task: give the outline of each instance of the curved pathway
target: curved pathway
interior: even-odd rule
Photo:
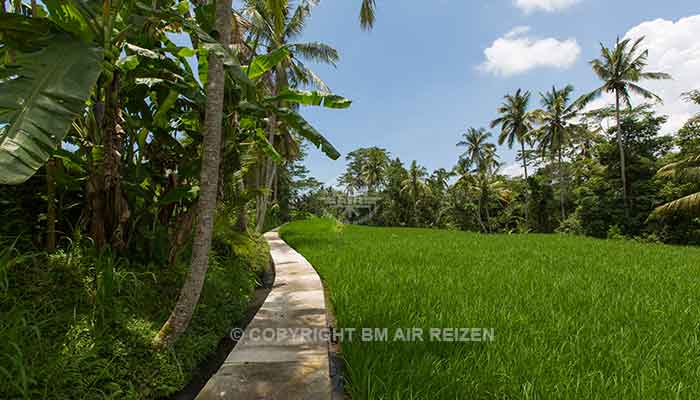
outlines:
[[[327,314],[322,283],[319,276],[307,260],[281,240],[277,232],[269,232],[264,235],[270,246],[272,259],[275,267],[275,278],[272,290],[237,344],[224,363],[199,394],[195,400],[232,399],[238,400],[287,399],[330,399],[332,389],[329,373],[329,342],[324,335],[291,334],[310,328],[317,332],[327,328]],[[275,338],[271,340],[269,334],[275,334]],[[290,332],[289,336],[279,332]]]

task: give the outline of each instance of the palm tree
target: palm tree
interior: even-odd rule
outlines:
[[[360,15],[360,21],[362,29],[368,30],[372,28],[374,24],[375,20],[375,6],[376,8],[375,0],[362,0]]]
[[[514,95],[506,95],[504,103],[498,108],[498,112],[501,116],[491,122],[491,129],[501,125],[501,132],[498,139],[499,146],[507,143],[509,148],[512,148],[515,141],[519,142],[521,146],[521,155],[523,163],[524,178],[526,183],[525,195],[526,199],[525,213],[526,223],[528,223],[529,188],[527,186],[528,177],[527,162],[527,156],[525,148],[525,143],[529,141],[529,135],[533,128],[533,114],[527,110],[530,98],[530,91],[523,92],[519,88]]]
[[[200,185],[197,228],[192,245],[192,253],[190,271],[182,287],[176,304],[171,314],[154,340],[154,344],[159,347],[171,346],[187,328],[192,317],[202,290],[207,270],[213,232],[214,215],[217,203],[218,183],[222,137],[222,122],[224,101],[225,75],[223,59],[211,51],[208,58],[207,94]],[[228,48],[231,36],[232,10],[232,0],[221,0],[216,3],[216,30],[220,33],[219,39],[224,47]]]
[[[316,2],[312,0],[303,0],[297,3],[286,0],[247,0],[242,14],[249,19],[249,33],[254,49],[261,47],[271,52],[284,48],[288,50],[279,64],[268,76],[269,91],[272,96],[281,95],[288,87],[313,86],[325,93],[329,93],[330,89],[316,74],[303,63],[301,59],[328,64],[335,66],[339,58],[338,52],[330,46],[319,42],[295,42],[301,35]],[[269,192],[275,179],[277,164],[267,156],[260,165],[259,184],[264,189],[257,199],[256,220],[256,230],[262,233],[269,200]],[[275,135],[284,134],[288,137],[281,139],[289,143],[288,133],[273,114],[268,119],[267,133],[269,142],[275,144]],[[278,106],[285,106],[284,102],[279,102]]]
[[[418,165],[416,161],[413,160],[408,171],[408,176],[402,183],[401,192],[407,192],[411,200],[413,226],[418,226],[418,218],[417,207],[420,201],[422,193],[428,190],[428,188],[424,181],[428,171],[423,167]]]
[[[562,220],[566,219],[565,200],[565,181],[563,171],[563,152],[577,133],[585,128],[581,125],[574,123],[583,105],[581,101],[571,102],[570,98],[575,88],[571,85],[567,85],[564,89],[558,90],[553,86],[551,91],[544,94],[540,93],[543,109],[536,110],[533,115],[541,126],[532,132],[538,138],[540,150],[543,155],[548,154],[557,157],[558,163],[560,190],[560,203]]]
[[[384,173],[389,160],[386,150],[375,147],[367,149],[361,170],[361,177],[365,187],[367,188],[368,192],[373,192],[384,183]]]
[[[463,140],[457,143],[457,147],[466,147],[466,151],[460,156],[460,160],[468,170],[472,166],[477,170],[483,170],[489,166],[486,160],[488,159],[489,155],[495,152],[495,146],[487,142],[493,134],[482,128],[477,129],[469,127],[467,132],[462,134]]]
[[[449,185],[449,180],[453,175],[453,173],[443,168],[439,168],[432,173],[430,177],[430,181],[435,188],[441,192],[443,192],[448,189]]]
[[[700,181],[700,152],[695,151],[687,155],[680,160],[669,164],[661,168],[657,173],[658,176],[686,180]],[[656,208],[649,217],[650,220],[674,214],[679,211],[684,211],[695,214],[700,214],[700,191],[665,204]],[[700,90],[696,90],[683,94],[686,100],[700,105]],[[700,120],[700,114],[695,114],[686,124],[686,126]]]
[[[477,220],[483,232],[490,232],[490,219],[489,204],[490,200],[495,199],[501,201],[505,201],[508,193],[507,187],[497,174],[500,164],[497,159],[497,154],[493,151],[488,150],[484,160],[485,166],[472,174],[466,166],[457,166],[456,173],[460,176],[455,185],[462,188],[477,199]]]
[[[679,179],[684,180],[700,180],[700,154],[696,154],[687,156],[681,160],[667,165],[660,169],[657,174],[659,176]],[[655,209],[649,217],[650,220],[674,214],[680,211],[684,211],[695,214],[700,214],[700,191],[665,204]]]
[[[658,72],[644,72],[648,62],[648,49],[640,50],[640,46],[645,37],[641,37],[633,42],[629,38],[621,41],[618,37],[615,47],[611,50],[601,43],[601,58],[590,61],[594,72],[604,83],[603,85],[581,99],[585,103],[605,93],[615,94],[616,126],[616,133],[620,157],[620,166],[626,215],[629,217],[629,197],[626,173],[625,148],[621,129],[620,102],[624,101],[627,106],[631,108],[631,93],[639,95],[646,99],[654,99],[658,101],[662,101],[660,97],[648,90],[641,87],[637,83],[643,80],[655,80],[672,79],[669,74]]]

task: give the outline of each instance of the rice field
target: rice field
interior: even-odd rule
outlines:
[[[330,220],[315,219],[291,223],[280,230],[284,239],[306,257],[320,273],[329,291],[339,328],[388,328],[390,340],[343,340],[342,349],[345,364],[346,390],[353,399],[620,399],[635,398],[654,399],[700,399],[700,249],[555,235],[483,235],[463,232],[401,228],[378,228],[340,225]],[[480,327],[482,340],[433,340],[425,334],[421,340],[392,340],[392,333],[416,328],[429,333],[431,328],[471,328],[471,336]],[[483,340],[484,332],[493,334],[492,340]]]

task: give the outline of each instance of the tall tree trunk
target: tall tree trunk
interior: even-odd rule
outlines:
[[[619,151],[620,153],[620,165],[621,177],[623,189],[623,198],[624,202],[625,214],[626,218],[629,218],[629,201],[627,181],[626,172],[626,159],[622,133],[620,110],[620,99],[619,92],[616,91],[616,124],[617,126],[616,133]]]
[[[491,220],[488,202],[488,196],[486,196],[486,192],[484,189],[484,197],[482,203],[483,205],[484,203],[485,219],[485,224],[487,233],[491,233],[492,229],[490,224]]]
[[[265,191],[258,195],[256,213],[256,232],[260,234],[264,230],[267,210],[268,205],[271,193],[272,185],[276,172],[276,162],[269,157],[266,157],[264,163],[262,178]],[[275,115],[270,115],[268,119],[268,142],[274,146],[274,139],[277,126],[277,121]],[[274,88],[272,89],[273,95],[278,91]],[[277,85],[275,82],[273,86]]]
[[[561,146],[558,151],[558,164],[560,184],[560,201],[562,220],[563,222],[566,218],[565,201],[565,190],[566,186],[565,186],[563,169],[562,156],[562,151]]]
[[[211,53],[208,62],[207,99],[200,184],[201,188],[198,206],[198,221],[192,248],[192,255],[190,271],[182,288],[176,304],[169,318],[164,324],[154,340],[154,345],[161,348],[172,345],[182,335],[189,325],[199,299],[207,272],[216,205],[219,167],[225,80],[223,60]],[[216,27],[219,39],[224,47],[228,48],[230,42],[232,17],[232,0],[218,0],[216,4]]]
[[[268,167],[266,173],[264,184],[265,192],[260,196],[260,200],[258,204],[258,217],[256,223],[256,232],[262,233],[265,227],[265,223],[267,211],[271,195],[272,185],[276,175],[277,169],[277,165],[272,159],[268,159]]]
[[[123,125],[125,121],[122,114],[120,91],[121,83],[119,71],[114,71],[112,80],[105,89],[105,118],[103,144],[103,151],[104,195],[105,212],[104,219],[109,243],[114,250],[123,251],[126,247],[126,228],[130,213],[127,201],[122,189],[121,166],[121,156],[124,134]]]
[[[245,177],[242,176],[237,178],[235,185],[235,190],[236,194],[234,198],[236,203],[235,205],[236,211],[236,226],[238,231],[242,233],[246,233],[248,229],[248,221],[246,192],[246,184]],[[232,154],[231,167],[233,171],[239,171],[241,168],[241,161],[240,148],[238,144],[238,133],[237,129],[238,113],[234,112],[232,116],[232,124],[235,123],[236,129],[233,130],[234,150]]]
[[[523,165],[525,185],[525,204],[524,211],[526,222],[526,226],[529,227],[529,197],[530,199],[529,190],[528,175],[527,164],[527,160],[525,150],[525,146],[524,141],[521,141],[522,157],[523,161]]]
[[[104,182],[103,166],[90,156],[90,170],[87,182],[86,189],[87,206],[89,215],[89,232],[95,246],[98,250],[103,248],[106,242],[106,233],[104,215],[105,215],[104,190]],[[95,125],[91,127],[93,141],[97,141],[103,129],[104,124],[105,106],[101,98],[102,88],[99,80],[95,92],[95,100],[93,110]]]
[[[480,192],[478,199],[478,206],[477,213],[478,221],[481,227],[483,233],[487,232],[486,231],[486,227],[483,221],[483,216],[482,218],[483,212],[483,204],[482,206],[483,201],[483,197]]]
[[[248,226],[247,202],[243,199],[239,199],[240,203],[237,210],[237,227],[239,232],[243,233],[247,232]],[[243,195],[245,191],[245,185],[242,181],[238,183],[237,190],[239,194]]]
[[[177,260],[178,255],[185,246],[191,236],[197,213],[196,206],[192,206],[187,212],[179,214],[173,228],[170,242],[169,257],[168,256],[170,266],[174,266]]]

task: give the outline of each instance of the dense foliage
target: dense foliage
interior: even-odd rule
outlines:
[[[521,91],[506,97],[492,126],[501,128],[497,143],[512,146],[518,143],[517,163],[521,163],[524,174],[519,176],[504,176],[492,133],[485,129],[469,128],[457,146],[466,149],[450,170],[440,169],[430,172],[413,160],[408,166],[382,148],[361,148],[348,153],[346,172],[337,180],[343,191],[322,187],[310,188],[297,198],[300,210],[311,211],[317,215],[329,214],[351,222],[385,226],[435,227],[486,232],[560,232],[598,237],[619,236],[654,242],[685,244],[700,244],[700,174],[700,114],[689,119],[678,132],[666,132],[667,117],[656,113],[651,103],[620,108],[618,128],[616,107],[589,110],[585,108],[586,96],[574,101],[571,96],[573,88],[569,86],[562,89],[555,88],[541,95],[542,109],[529,109],[530,93]],[[319,200],[331,196],[345,196],[350,200],[369,196],[380,198],[370,217],[348,214]],[[689,92],[686,99],[700,105],[700,93]],[[625,164],[624,182],[620,173],[623,160]],[[626,157],[620,158],[620,142]]]
[[[299,158],[302,144],[309,143],[334,160],[340,154],[299,112],[304,105],[338,109],[350,107],[350,101],[332,93],[306,62],[338,63],[338,51],[321,42],[299,40],[316,1],[249,0],[240,2],[218,1],[51,0],[26,2],[1,0],[0,6],[0,219],[0,398],[157,398],[182,389],[198,362],[208,355],[244,311],[269,256],[259,233],[279,220],[270,203],[285,183],[286,168]],[[362,2],[361,21],[368,27],[373,21],[374,1]]]
[[[200,303],[189,329],[169,352],[158,352],[151,345],[151,341],[170,312],[188,270],[186,262],[167,267],[155,263],[144,264],[105,253],[98,255],[76,237],[70,245],[53,253],[23,253],[19,258],[11,247],[0,253],[0,352],[0,398],[49,399],[86,398],[153,399],[171,395],[185,386],[198,366],[227,334],[233,324],[243,317],[261,273],[269,263],[267,245],[260,239],[254,239],[226,228],[232,222],[221,220],[215,238],[213,252]]]

